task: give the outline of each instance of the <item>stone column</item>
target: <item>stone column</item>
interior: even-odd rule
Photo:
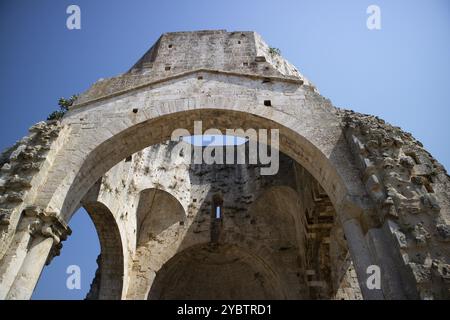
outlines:
[[[20,270],[15,279],[6,299],[11,300],[26,300],[31,298],[33,292],[53,245],[54,240],[50,237],[48,238],[41,236],[34,239]]]
[[[31,235],[29,231],[27,226],[22,228],[25,223],[21,220],[21,226],[20,224],[15,233],[12,241],[8,250],[1,260],[0,267],[0,300],[4,300],[7,296],[10,289],[14,281],[18,271],[23,263],[26,257],[28,249],[31,239]]]
[[[358,220],[354,218],[347,220],[342,223],[348,246],[354,265],[363,298],[370,300],[379,300],[384,299],[382,291],[377,289],[368,289],[366,282],[368,276],[367,269],[370,265],[374,264],[368,248],[365,239],[361,226]]]
[[[369,229],[366,235],[367,242],[370,250],[375,258],[375,262],[380,266],[382,273],[382,287],[385,298],[398,300],[403,299],[419,299],[414,279],[412,274],[407,272],[404,267],[405,263],[404,258],[400,255],[406,246],[406,237],[400,230],[396,222],[391,219],[386,219],[382,227]]]
[[[21,265],[7,294],[6,299],[30,299],[44,266],[49,263],[54,256],[58,255],[62,246],[61,241],[65,240],[71,233],[70,228],[54,213],[49,213],[35,207],[30,207],[25,210],[23,219],[28,225],[28,229],[31,235],[27,253]]]

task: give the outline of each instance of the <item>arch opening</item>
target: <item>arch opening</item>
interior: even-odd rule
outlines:
[[[210,263],[219,264],[222,247],[236,246],[247,252],[251,258],[265,263],[279,286],[285,290],[282,296],[294,299],[327,299],[340,297],[337,291],[345,289],[357,290],[358,283],[340,285],[352,261],[348,259],[348,249],[331,200],[315,179],[302,167],[286,155],[281,156],[279,173],[272,177],[260,176],[259,165],[184,165],[185,157],[179,157],[175,143],[171,142],[147,148],[133,155],[133,162],[129,164],[123,162],[109,172],[105,182],[112,190],[116,189],[114,183],[120,185],[120,176],[127,177],[129,182],[121,193],[106,190],[110,196],[121,199],[124,194],[130,203],[136,203],[136,251],[133,257],[133,268],[126,297],[130,299],[142,299],[148,297],[160,297],[149,293],[160,282],[169,289],[176,285],[171,279],[161,280],[172,259],[189,249],[195,247],[210,248],[202,251],[201,259],[194,261],[182,259],[178,266],[189,269],[189,264]],[[231,288],[240,280],[222,278]],[[196,297],[211,289],[198,287]],[[338,240],[340,245],[331,247]],[[187,277],[197,277],[188,273]],[[168,295],[167,300],[174,296]]]
[[[84,208],[80,208],[76,212],[68,225],[73,231],[72,235],[65,242],[60,255],[54,258],[49,265],[44,268],[32,295],[31,299],[36,300],[81,300],[85,298],[88,293],[97,268],[97,259],[101,251],[100,246],[100,240],[93,221]]]
[[[148,299],[158,299],[162,300],[177,299],[191,299],[195,300],[202,299],[210,300],[245,299],[281,299],[285,298],[283,291],[276,277],[267,265],[257,257],[236,246],[228,245],[210,246],[201,245],[181,251],[169,260],[157,274],[149,293]]]
[[[340,136],[336,141],[336,148],[328,150],[324,148],[320,149],[314,142],[307,139],[294,130],[291,121],[287,119],[281,124],[266,118],[250,113],[238,111],[211,109],[204,109],[200,111],[194,110],[173,113],[161,116],[157,118],[137,123],[120,132],[112,134],[111,138],[107,139],[97,146],[89,153],[72,182],[65,186],[70,186],[66,197],[58,198],[64,200],[61,212],[63,216],[70,216],[74,206],[90,187],[115,164],[129,156],[149,146],[168,140],[175,129],[181,127],[193,132],[194,120],[202,119],[204,128],[216,128],[223,131],[230,128],[241,128],[245,131],[250,128],[257,130],[262,129],[279,129],[280,137],[279,150],[289,156],[298,163],[322,185],[332,204],[336,204],[349,194],[361,192],[359,182],[349,179],[342,179],[341,174],[351,174],[354,169],[350,163],[342,163],[342,152],[345,153],[346,143],[339,144]]]
[[[139,192],[138,205],[136,211],[136,251],[133,258],[133,266],[127,294],[127,298],[132,299],[140,299],[147,294],[148,288],[153,280],[154,270],[158,270],[170,255],[177,250],[177,241],[180,236],[180,229],[182,229],[186,220],[186,214],[184,209],[178,199],[168,192],[157,188],[148,188]]]
[[[139,203],[137,210],[137,224],[138,228],[137,237],[137,247],[145,246],[150,240],[161,235],[165,231],[174,225],[181,224],[185,221],[185,213],[184,209],[177,199],[174,196],[167,192],[156,188],[149,188],[140,192]]]
[[[307,169],[324,187],[334,204],[350,193],[357,193],[361,187],[355,180],[346,180],[347,186],[338,173],[338,167],[347,167],[342,173],[348,174],[353,170],[349,164],[335,163],[342,155],[333,155],[344,151],[337,149],[326,151],[330,153],[326,156],[313,143],[286,126],[272,120],[249,113],[238,111],[211,109],[204,109],[201,113],[191,110],[169,114],[134,125],[108,139],[95,148],[87,157],[70,186],[62,206],[61,214],[66,217],[70,215],[85,193],[102,175],[120,161],[144,148],[169,140],[173,131],[178,128],[183,128],[194,133],[194,121],[202,120],[204,128],[216,128],[224,132],[228,128],[256,129],[278,129],[280,134],[279,145],[280,151],[288,155]],[[291,122],[287,119],[285,123]]]
[[[98,268],[95,277],[92,282],[90,290],[85,299],[100,300],[118,300],[122,298],[123,281],[124,273],[124,257],[121,237],[119,229],[114,216],[107,206],[100,202],[96,201],[83,201],[83,206],[88,213],[94,223],[100,242],[100,254],[97,259]]]
[[[207,145],[212,146],[227,146],[240,145],[245,143],[249,140],[246,138],[237,136],[229,135],[209,135],[203,134],[205,135],[197,135],[187,136],[183,137],[183,141],[190,143],[195,146],[203,146]]]

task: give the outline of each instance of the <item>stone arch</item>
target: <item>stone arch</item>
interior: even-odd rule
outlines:
[[[124,258],[122,242],[119,228],[113,215],[107,206],[102,203],[97,201],[91,202],[83,202],[83,206],[94,223],[100,242],[100,246],[101,252],[97,260],[98,268],[94,279],[91,285],[91,289],[86,298],[89,299],[112,300],[118,300],[122,298],[123,281],[124,273]]]
[[[268,188],[259,196],[249,209],[251,211],[262,211],[267,213],[264,218],[268,219],[275,218],[279,218],[280,220],[273,221],[275,225],[285,224],[289,227],[283,233],[280,229],[281,238],[283,238],[287,241],[288,237],[301,243],[304,240],[306,229],[304,218],[300,215],[301,213],[299,205],[299,198],[296,190],[289,186],[281,185],[276,185]],[[274,216],[274,210],[276,213]]]
[[[148,295],[148,299],[271,299],[286,299],[283,288],[273,271],[261,258],[235,245],[196,245],[180,252],[170,259],[158,273]]]
[[[169,192],[155,188],[150,188],[141,191],[137,211],[137,223],[138,229],[136,237],[137,237],[137,247],[144,245],[148,240],[153,238],[168,229],[172,224],[181,223],[185,220],[185,211],[181,203]]]
[[[349,221],[347,233],[351,244],[350,249],[355,258],[358,274],[365,278],[366,266],[372,264],[371,257],[363,241],[363,233],[358,219],[363,212],[361,205],[366,193],[353,162],[339,122],[330,104],[309,88],[287,81],[281,81],[269,91],[259,79],[247,79],[243,82],[241,77],[227,74],[211,74],[203,72],[204,80],[214,81],[214,87],[206,96],[197,92],[197,73],[191,74],[126,93],[122,96],[111,99],[105,98],[72,110],[62,122],[67,127],[66,134],[60,136],[56,142],[60,147],[56,160],[47,176],[47,181],[55,181],[40,186],[36,202],[51,211],[59,212],[62,219],[68,219],[87,190],[108,170],[122,159],[150,145],[168,140],[175,129],[184,128],[193,133],[194,121],[203,120],[203,128],[216,128],[223,131],[228,128],[278,129],[280,136],[280,150],[299,163],[315,177],[324,188],[335,206],[339,208],[337,214],[342,220]],[[275,105],[268,107],[260,101],[269,95],[275,101],[284,99],[285,91],[289,93],[291,102],[282,108]],[[174,101],[167,97],[174,89],[185,98]],[[232,99],[226,95],[234,91]]]
[[[286,288],[292,287],[293,283],[298,282],[298,272],[302,279],[300,290],[303,290],[303,296],[312,299],[331,299],[345,296],[342,292],[351,285],[351,293],[360,294],[360,287],[357,283],[342,282],[343,277],[352,277],[354,272],[352,261],[348,254],[348,246],[343,234],[342,226],[336,215],[336,211],[329,199],[318,182],[301,168],[302,173],[297,173],[293,186],[281,185],[273,185],[260,194],[250,208],[250,212],[262,213],[262,218],[266,219],[279,229],[278,233],[270,238],[277,239],[278,244],[271,247],[281,246],[282,249],[295,248],[297,254],[291,256],[291,262],[285,265],[283,274],[286,278],[290,273],[291,277],[285,284]],[[286,257],[276,259],[286,261]],[[291,288],[298,292],[299,288]],[[268,234],[267,230],[260,233]],[[302,184],[301,190],[297,187]]]
[[[305,299],[309,298],[308,280],[306,276],[307,267],[306,254],[307,228],[305,219],[301,211],[298,194],[291,186],[283,185],[275,185],[267,188],[261,193],[249,207],[248,212],[251,218],[252,222],[248,231],[243,231],[249,235],[255,233],[251,228],[255,228],[259,231],[255,235],[262,235],[261,239],[244,240],[247,246],[251,246],[252,252],[259,252],[264,259],[270,264],[279,277],[281,283],[282,282],[289,299]],[[263,254],[267,249],[271,254]],[[232,233],[228,236],[233,237]]]
[[[290,64],[278,55],[273,55],[270,49],[257,34],[219,31],[166,34],[129,72],[117,77],[99,81],[81,96],[61,122],[39,124],[30,130],[32,134],[0,157],[2,167],[1,180],[8,184],[0,187],[0,207],[1,243],[0,297],[28,298],[42,267],[48,259],[58,253],[61,243],[70,232],[67,223],[87,191],[114,164],[147,146],[167,140],[174,128],[184,128],[192,131],[194,120],[203,120],[205,127],[226,128],[275,128],[280,130],[280,150],[291,157],[312,175],[325,190],[336,210],[336,215],[342,225],[360,283],[365,283],[367,266],[376,263],[382,264],[384,277],[383,292],[360,287],[365,298],[422,298],[447,296],[448,243],[448,177],[444,168],[423,149],[421,144],[409,135],[377,118],[335,108]],[[170,44],[185,49],[185,60],[164,50],[160,43]],[[237,36],[249,37],[236,48],[231,40]],[[213,54],[204,54],[206,46]],[[135,245],[127,243],[127,249]]]
[[[326,189],[334,203],[338,204],[348,195],[356,195],[360,196],[365,194],[363,187],[357,180],[344,180],[345,175],[357,174],[349,155],[343,155],[347,163],[336,163],[338,156],[335,152],[340,153],[347,149],[346,142],[342,139],[338,138],[333,150],[320,150],[320,146],[318,146],[292,129],[296,124],[290,119],[284,119],[278,122],[242,111],[232,111],[213,109],[205,109],[200,113],[194,110],[189,110],[182,112],[178,112],[135,124],[100,143],[88,154],[65,193],[72,195],[63,199],[63,204],[57,204],[62,199],[58,196],[52,199],[51,205],[61,205],[61,214],[65,217],[69,217],[77,201],[102,174],[124,158],[148,146],[168,140],[173,131],[184,124],[187,129],[192,132],[193,119],[203,121],[204,127],[214,127],[224,131],[227,127],[248,129],[252,128],[261,129],[274,128],[280,130],[280,151],[291,157],[307,169],[321,184]],[[159,131],[158,135],[151,134],[155,130]],[[192,119],[192,123],[188,123],[185,118]],[[108,127],[108,131],[113,129]]]
[[[136,248],[133,260],[133,269],[130,279],[130,283],[127,292],[127,298],[134,299],[144,299],[148,293],[149,288],[154,278],[155,271],[160,269],[167,259],[174,255],[178,248],[178,243],[180,235],[177,230],[177,226],[184,223],[186,219],[186,214],[184,209],[180,202],[170,192],[155,188],[144,189],[140,193],[136,216],[137,223],[136,240]],[[161,239],[165,240],[163,244]]]

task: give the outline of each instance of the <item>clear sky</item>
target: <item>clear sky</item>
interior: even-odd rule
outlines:
[[[27,128],[56,109],[58,98],[82,92],[98,79],[113,76],[128,70],[164,32],[210,29],[255,30],[273,47],[279,48],[284,56],[318,87],[319,91],[337,106],[377,115],[413,134],[445,167],[450,168],[449,127],[450,83],[450,1],[446,0],[316,0],[302,1],[264,0],[246,1],[226,0],[134,1],[92,0],[0,0],[0,149],[7,147],[27,133]],[[64,245],[63,253],[45,270],[33,298],[82,298],[88,290],[96,267],[95,260],[99,251],[98,239],[88,216],[80,211],[70,223],[75,232]],[[67,290],[65,269],[71,264],[80,265],[82,272],[82,290]],[[71,3],[81,7],[81,30],[67,30],[66,25],[66,9]],[[373,3],[381,8],[381,30],[370,30],[366,27],[367,7]]]

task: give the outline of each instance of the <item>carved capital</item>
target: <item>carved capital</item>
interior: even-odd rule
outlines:
[[[58,256],[62,247],[61,241],[65,241],[72,232],[69,226],[54,212],[49,212],[37,206],[29,206],[23,210],[24,216],[25,217],[29,218],[28,231],[34,236],[49,237],[53,239],[53,245],[46,264],[50,263],[54,256]]]

